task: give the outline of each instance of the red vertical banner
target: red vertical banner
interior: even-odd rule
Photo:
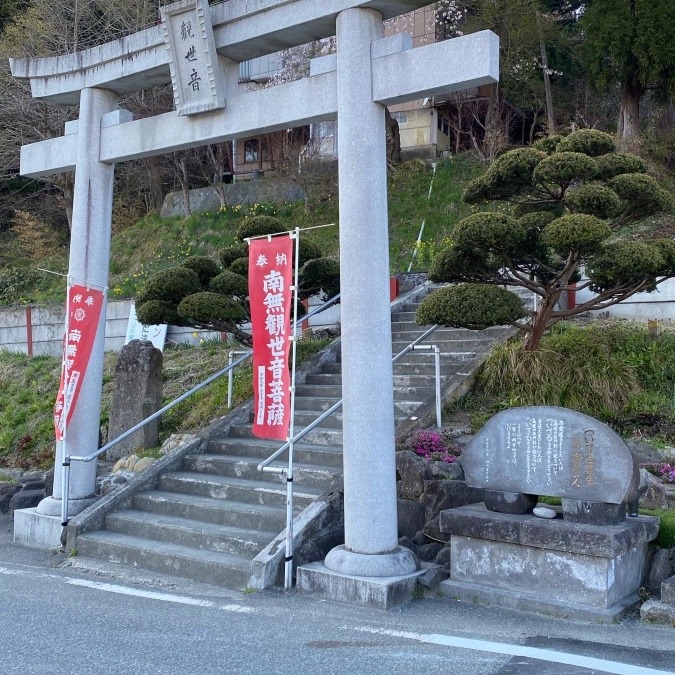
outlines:
[[[289,235],[270,238],[250,240],[249,249],[249,291],[253,344],[254,417],[253,432],[258,438],[287,440],[291,411],[290,377],[288,359],[292,335],[291,322],[291,307],[293,276],[293,241]]]
[[[71,421],[94,344],[104,299],[105,292],[79,285],[73,285],[68,288],[66,327],[64,338],[61,380],[54,410],[54,420],[56,440],[63,440],[67,426]]]

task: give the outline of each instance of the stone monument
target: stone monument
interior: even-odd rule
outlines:
[[[146,340],[133,340],[123,347],[117,359],[115,385],[109,421],[108,439],[112,440],[159,410],[162,403],[162,352]],[[151,448],[157,446],[159,442],[157,419],[111,448],[106,454],[107,461],[115,461],[130,454],[139,448]]]
[[[659,518],[641,516],[626,518],[626,504],[635,498],[639,482],[639,471],[627,444],[606,425],[586,415],[558,407],[531,407],[506,410],[493,417],[469,444],[460,457],[468,486],[485,489],[485,502],[441,512],[440,529],[451,536],[450,578],[441,584],[441,591],[447,596],[585,620],[614,621],[637,603],[647,556],[647,545],[658,535]],[[552,519],[540,519],[532,513],[541,495],[563,499]]]

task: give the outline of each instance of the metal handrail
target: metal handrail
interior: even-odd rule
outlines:
[[[290,448],[302,439],[325,420],[342,407],[343,400],[341,399],[332,406],[291,439],[290,439],[269,457],[257,466],[258,471],[289,476],[290,470],[288,466],[273,467],[269,465]],[[433,350],[435,357],[435,375],[436,386],[435,390],[437,426],[441,427],[441,403],[440,398],[441,394],[440,379],[440,349],[435,345],[420,345],[419,343],[431,335],[440,327],[436,324],[407,346],[392,359],[392,365],[409,353],[416,349],[428,349]],[[292,584],[292,569],[293,553],[292,538],[287,537],[287,548],[285,560],[285,589],[289,590]],[[289,486],[292,492],[292,481]]]
[[[114,446],[173,408],[217,379],[231,371],[249,358],[253,354],[251,349],[241,357],[183,394],[179,397],[103,446],[93,453],[85,456],[66,455],[63,459],[62,466],[62,504],[61,513],[62,527],[66,527],[68,523],[68,512],[70,469],[71,462],[76,461],[87,463],[93,461]],[[336,303],[340,298],[340,294],[338,293],[318,307],[301,317],[295,322],[294,327]]]

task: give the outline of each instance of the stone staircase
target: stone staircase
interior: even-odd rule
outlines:
[[[76,544],[79,554],[241,590],[248,585],[253,559],[284,530],[286,522],[286,483],[280,474],[257,472],[257,465],[281,446],[280,442],[255,439],[249,423],[230,425],[225,433],[213,429],[201,451],[186,455],[178,469],[161,474],[155,488],[132,495],[125,508],[106,514],[104,529],[77,535]],[[320,496],[342,475],[342,415],[338,413],[327,419],[294,447],[294,504],[296,515]],[[397,433],[418,423],[435,408],[434,360],[430,353],[411,352],[394,365],[395,407]],[[442,387],[445,394],[464,382],[496,341],[505,339],[510,329],[495,328],[477,333],[458,329],[439,329],[424,343],[438,345],[441,350]],[[334,363],[324,363],[318,371],[306,375],[305,382],[296,386],[295,430],[300,431],[341,398],[341,366],[338,353]],[[426,330],[415,324],[416,303],[411,301],[392,314],[394,354],[398,353]]]

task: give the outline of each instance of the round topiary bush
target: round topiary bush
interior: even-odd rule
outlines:
[[[248,272],[249,260],[247,256],[236,259],[232,262],[230,266],[230,271],[237,274],[248,278]]]
[[[576,181],[586,179],[595,175],[597,168],[595,161],[590,157],[582,153],[574,152],[557,152],[541,160],[534,171],[533,177],[536,182],[553,184],[565,187]]]
[[[287,231],[283,223],[277,218],[270,216],[255,216],[246,219],[237,230],[237,237],[242,240],[248,238],[272,234],[282,233]]]
[[[201,291],[202,287],[197,273],[193,270],[183,267],[177,267],[168,269],[158,273],[147,282],[143,290],[137,295],[136,304],[141,305],[151,300],[159,300],[176,304],[186,296]]]
[[[339,285],[340,269],[339,262],[335,260],[327,258],[316,258],[310,260],[303,265],[300,276],[301,280],[300,289],[302,296],[309,297],[322,292],[326,299],[330,298],[339,293]]]
[[[248,295],[248,282],[247,278],[230,270],[227,270],[212,279],[209,286],[211,292],[234,297],[240,300],[244,300]]]
[[[484,284],[461,284],[433,292],[423,300],[418,309],[416,321],[420,325],[438,324],[447,326],[468,328],[474,330],[481,330],[492,326],[509,324],[525,317],[528,313],[519,297],[500,287]]]
[[[518,248],[525,239],[526,231],[515,219],[502,214],[487,212],[480,212],[472,215],[460,221],[456,226],[453,232],[454,245],[459,249],[464,250],[470,249],[487,251],[491,249],[505,251],[511,251]]]
[[[248,247],[243,241],[224,248],[220,250],[218,256],[223,267],[228,268],[236,260],[243,257],[247,257],[248,253]]]
[[[616,150],[616,144],[613,135],[594,129],[582,129],[572,133],[561,139],[557,146],[557,152],[569,152],[582,153],[589,156],[594,157],[612,153]]]
[[[595,216],[602,219],[611,218],[619,214],[622,204],[617,194],[609,188],[603,185],[595,183],[589,183],[578,188],[568,191],[565,197],[565,205],[573,212],[583,213]]]
[[[299,265],[303,266],[307,261],[319,258],[321,258],[322,254],[321,248],[315,243],[305,237],[301,236],[299,246]]]
[[[207,287],[211,279],[219,274],[221,270],[217,264],[212,258],[205,256],[192,256],[185,260],[182,265],[184,267],[192,270],[196,272],[203,287]]]
[[[622,174],[611,179],[607,185],[623,200],[632,204],[633,210],[643,210],[650,212],[666,211],[672,208],[673,204],[671,196],[659,186],[656,180],[645,174],[635,173],[631,174]]]
[[[428,275],[429,280],[435,283],[453,282],[461,279],[465,280],[470,277],[480,279],[482,275],[496,273],[501,266],[500,261],[495,257],[490,255],[488,251],[475,249],[459,251],[456,246],[449,246],[434,257],[429,268]]]
[[[543,151],[531,147],[509,151],[496,159],[486,173],[484,180],[490,188],[493,197],[501,194],[508,195],[513,191],[514,187],[532,183],[535,169],[546,156]]]
[[[176,307],[168,302],[157,300],[150,300],[136,307],[136,312],[138,320],[145,325],[152,325],[165,324],[180,325],[183,323],[181,318],[176,311]]]
[[[543,231],[541,237],[542,243],[548,246],[561,255],[567,256],[571,250],[585,254],[595,251],[611,234],[611,230],[607,224],[594,216],[582,214],[574,214],[558,218],[551,222]]]
[[[629,173],[646,173],[648,168],[646,162],[639,157],[629,153],[611,153],[597,158],[596,163],[598,168],[597,177],[603,180],[608,180],[618,175]]]
[[[547,137],[540,139],[534,143],[534,147],[544,152],[549,155],[556,151],[560,142],[564,137],[560,134],[555,134],[555,135]]]
[[[215,324],[222,322],[237,324],[246,321],[248,317],[243,307],[232,299],[216,293],[208,292],[201,292],[189,296],[183,299],[178,306],[177,312],[184,320],[192,323]]]
[[[465,188],[462,195],[462,202],[469,204],[477,204],[487,202],[492,198],[492,194],[490,186],[484,178],[485,177],[480,177],[469,182]]]
[[[600,253],[592,258],[587,264],[586,271],[595,291],[599,291],[618,286],[642,281],[655,276],[661,272],[665,272],[666,261],[659,251],[659,247],[651,242],[623,241],[605,245]],[[653,290],[654,283],[646,286],[643,290]]]

